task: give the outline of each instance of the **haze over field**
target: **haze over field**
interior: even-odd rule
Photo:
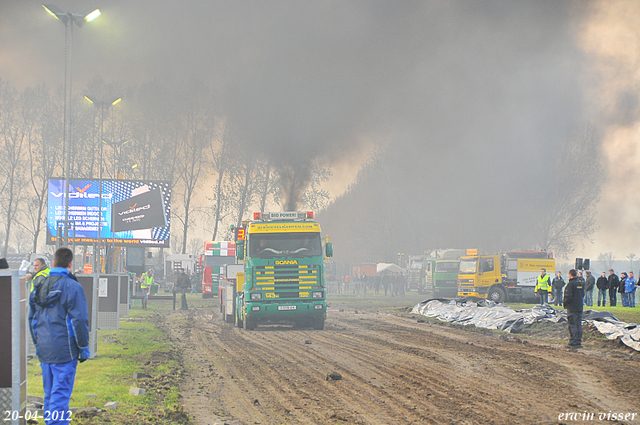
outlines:
[[[559,173],[567,167],[593,168],[605,182],[599,200],[583,208],[597,208],[595,245],[580,235],[575,246],[585,257],[612,250],[618,258],[637,251],[640,198],[635,197],[639,153],[636,148],[639,126],[640,7],[637,2],[558,1],[538,2],[383,2],[283,1],[185,2],[103,0],[91,5],[101,8],[102,17],[74,31],[73,62],[73,91],[78,94],[96,75],[108,82],[134,87],[155,79],[175,90],[187,81],[198,80],[211,87],[218,104],[218,114],[233,124],[234,137],[271,162],[280,174],[285,199],[295,197],[309,181],[311,163],[322,157],[335,173],[324,186],[338,199],[319,215],[324,229],[334,237],[337,252],[364,250],[355,260],[390,260],[399,250],[411,252],[438,247],[478,247],[485,250],[536,247],[539,243],[540,211],[556,208],[559,198],[577,195],[568,187],[558,193]],[[0,0],[0,79],[20,88],[44,84],[53,89],[64,82],[64,29],[36,1]],[[595,149],[567,154],[567,143],[586,130],[599,142]],[[88,4],[80,1],[57,1],[61,10],[80,11]],[[365,162],[376,151],[378,158],[343,195]]]

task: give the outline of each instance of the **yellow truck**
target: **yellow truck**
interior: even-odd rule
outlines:
[[[488,299],[496,302],[515,301],[535,301],[536,297],[534,293],[536,282],[542,268],[546,269],[546,273],[552,280],[555,273],[555,260],[552,253],[547,251],[510,251],[505,254],[497,255],[474,255],[461,257],[457,280],[459,297],[482,299]]]

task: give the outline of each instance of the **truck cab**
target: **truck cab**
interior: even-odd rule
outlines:
[[[244,239],[238,242],[238,259],[244,261],[244,282],[237,296],[236,321],[238,326],[250,330],[262,323],[277,322],[288,322],[298,326],[312,326],[316,329],[323,329],[326,315],[326,286],[324,276],[324,259],[332,256],[332,245],[328,240],[324,240],[324,254],[320,225],[314,221],[312,212],[273,212],[271,213],[254,213],[254,221],[248,222],[243,233]]]
[[[507,294],[502,284],[502,276],[500,264],[500,259],[498,255],[481,255],[479,256],[464,256],[460,258],[458,277],[458,296],[462,297],[484,299],[488,298],[497,302],[505,302]]]

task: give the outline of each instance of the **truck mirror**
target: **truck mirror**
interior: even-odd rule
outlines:
[[[324,255],[328,258],[331,258],[333,255],[333,250],[332,243],[328,242],[325,245],[325,249],[326,255]]]
[[[586,270],[590,270],[590,259],[584,259],[583,264],[583,268]]]
[[[576,258],[575,261],[575,269],[578,270],[582,270],[583,268],[583,259],[581,258]]]
[[[244,255],[245,241],[243,240],[236,242],[236,255],[238,260],[244,260]]]

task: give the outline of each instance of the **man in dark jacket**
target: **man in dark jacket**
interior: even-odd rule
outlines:
[[[610,269],[609,272],[608,282],[609,290],[610,306],[615,307],[617,303],[617,290],[619,286],[619,277],[615,274],[613,269]]]
[[[577,277],[577,273],[575,269],[571,269],[569,272],[570,279],[565,288],[564,295],[563,305],[567,312],[567,318],[570,337],[569,347],[573,348],[577,348],[581,347],[582,331],[582,324],[581,326],[583,308],[584,288],[583,284]]]
[[[608,282],[605,271],[601,273],[603,274],[597,279],[596,286],[598,290],[598,295],[597,306],[606,306],[607,293],[608,287],[609,289]]]
[[[69,401],[73,388],[78,360],[83,361],[90,357],[89,346],[89,328],[87,302],[83,289],[71,272],[72,268],[73,253],[69,248],[61,247],[54,253],[53,268],[45,279],[38,281],[30,295],[29,328],[41,364],[44,393],[44,417],[53,419],[46,424],[69,424]]]
[[[562,290],[565,285],[565,282],[562,277],[560,271],[558,271],[557,276],[553,279],[552,284],[552,289],[554,297],[554,306],[558,306],[562,305]]]
[[[595,285],[595,279],[590,270],[586,270],[586,275],[587,275],[584,286],[585,296],[584,302],[586,306],[593,306],[593,292]]]
[[[176,284],[177,288],[181,291],[182,295],[181,300],[181,310],[187,310],[188,308],[186,297],[186,291],[190,288],[191,284],[189,277],[185,272],[183,268],[179,268],[179,273],[176,280]]]

